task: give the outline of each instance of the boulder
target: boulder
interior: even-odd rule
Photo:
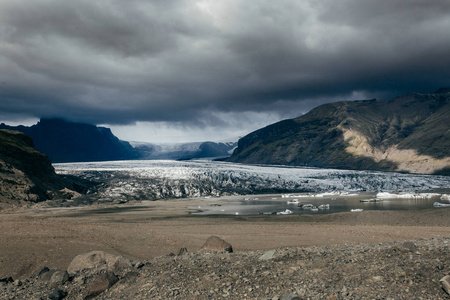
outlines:
[[[69,273],[73,273],[87,269],[97,269],[101,270],[104,269],[115,272],[123,270],[127,268],[131,268],[132,266],[131,262],[127,259],[121,256],[117,256],[101,251],[92,251],[92,252],[81,254],[75,257],[70,264],[67,270]]]
[[[100,274],[95,277],[94,278],[89,285],[87,289],[87,294],[85,298],[86,299],[90,299],[100,294],[118,282],[118,278],[112,272],[108,271],[108,272]]]
[[[224,240],[216,236],[210,236],[205,243],[199,250],[200,251],[208,252],[212,251],[217,252],[229,252],[229,253],[233,252],[231,244],[230,244]]]

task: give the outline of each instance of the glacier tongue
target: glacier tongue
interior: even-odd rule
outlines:
[[[151,161],[126,161],[54,164],[57,173],[78,176],[82,178],[102,182],[99,186],[95,187],[90,193],[94,196],[106,201],[119,200],[135,200],[192,197],[215,196],[235,194],[288,193],[304,192],[317,193],[335,193],[339,191],[396,192],[409,192],[424,191],[434,188],[449,188],[450,177],[426,175],[415,175],[385,172],[359,171],[327,169],[266,166],[253,166],[222,162],[206,161],[183,161],[153,160]]]

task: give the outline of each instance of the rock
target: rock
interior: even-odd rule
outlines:
[[[67,294],[66,292],[61,290],[55,289],[48,295],[48,299],[53,300],[59,300],[64,298],[68,295]]]
[[[383,281],[384,277],[383,279],[383,276],[373,276],[372,279],[373,282],[379,282]]]
[[[132,265],[130,261],[122,256],[117,256],[111,261],[107,263],[108,265],[108,270],[115,272],[120,272],[127,269],[132,268]]]
[[[182,247],[179,251],[178,256],[184,255],[184,254],[188,253],[188,251],[186,247]]]
[[[229,252],[229,253],[233,252],[231,244],[216,236],[212,236],[207,239],[207,240],[203,246],[198,250],[201,251],[206,251],[204,252],[212,251],[225,252]]]
[[[277,251],[275,250],[270,250],[266,252],[260,257],[259,256],[259,260],[269,260],[275,258],[275,255]]]
[[[98,270],[106,269],[114,272],[121,271],[127,268],[131,268],[132,266],[131,262],[127,259],[121,256],[117,256],[101,251],[92,251],[92,252],[81,254],[75,257],[70,264],[67,270],[69,273],[73,273],[87,269],[100,269]]]
[[[399,268],[394,271],[394,272],[396,279],[399,279],[406,278],[407,274],[406,273],[403,269]]]
[[[443,288],[446,292],[446,293],[450,295],[450,275],[448,275],[446,276],[441,279],[440,280],[441,283]]]
[[[22,284],[22,282],[21,281],[17,279],[18,280],[16,280],[12,283],[16,286],[21,286]]]
[[[48,270],[47,268],[47,271],[40,272],[39,279],[46,282],[50,281],[50,280],[54,273],[55,273],[62,270],[56,269],[52,269]]]
[[[53,288],[57,288],[58,286],[62,285],[68,281],[69,280],[69,276],[67,271],[58,271],[54,272],[49,281],[49,286]]]
[[[139,261],[135,263],[134,267],[138,269],[142,268],[144,265],[145,264],[140,261]]]
[[[108,271],[108,272],[97,275],[92,281],[89,285],[87,289],[87,295],[84,299],[90,299],[100,294],[118,282],[118,278],[112,272]]]
[[[417,251],[418,248],[416,244],[410,241],[406,241],[408,242],[404,242],[401,247],[402,247],[402,249],[406,251],[413,252]]]
[[[0,279],[0,282],[5,283],[9,283],[14,282],[13,278],[11,277],[8,277]]]
[[[33,274],[33,277],[39,277],[44,273],[45,273],[49,271],[49,268],[45,266],[44,267],[40,267],[42,268],[36,270]]]

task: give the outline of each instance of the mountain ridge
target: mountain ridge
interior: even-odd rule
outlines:
[[[0,129],[16,130],[24,133],[30,136],[34,142],[37,150],[47,155],[53,163],[66,162],[101,161],[134,159],[138,158],[138,154],[132,146],[127,142],[119,140],[111,131],[109,128],[95,126],[95,125],[71,122],[60,119],[41,119],[38,123],[29,127],[23,126],[10,126],[3,124],[0,125]]]
[[[450,114],[450,89],[440,89],[433,94],[410,93],[387,100],[341,101],[322,105],[299,117],[278,122],[253,132],[239,140],[238,147],[228,160],[234,162],[257,164],[266,164],[376,170],[431,174],[436,173],[446,174],[450,163],[450,126],[446,120]]]
[[[0,129],[15,130],[29,135],[33,140],[37,150],[48,156],[53,163],[76,162],[103,161],[146,159],[166,159],[185,160],[201,158],[223,157],[227,157],[231,155],[230,151],[236,147],[237,142],[213,142],[209,141],[192,143],[182,143],[167,145],[163,145],[151,143],[122,141],[115,136],[109,128],[97,126],[91,124],[77,123],[59,119],[42,119],[36,124],[28,127],[23,125],[15,126],[10,126],[3,123],[0,125]]]

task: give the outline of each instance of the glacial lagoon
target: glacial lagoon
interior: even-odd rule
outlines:
[[[433,204],[437,202],[445,204],[450,204],[450,202],[444,196],[441,200],[442,195],[447,194],[434,193],[400,194],[406,197],[394,197],[399,194],[391,194],[393,198],[377,198],[377,193],[352,193],[348,195],[328,195],[318,194],[314,195],[302,194],[282,194],[262,195],[240,196],[226,196],[215,199],[206,198],[205,205],[191,208],[200,210],[193,214],[203,215],[221,214],[232,215],[269,214],[289,214],[289,211],[295,214],[324,214],[344,212],[352,212],[356,213],[366,210],[412,210],[435,209],[450,209],[449,207],[435,207]],[[221,204],[216,204],[217,200],[220,200]],[[314,207],[307,206],[309,204]]]

